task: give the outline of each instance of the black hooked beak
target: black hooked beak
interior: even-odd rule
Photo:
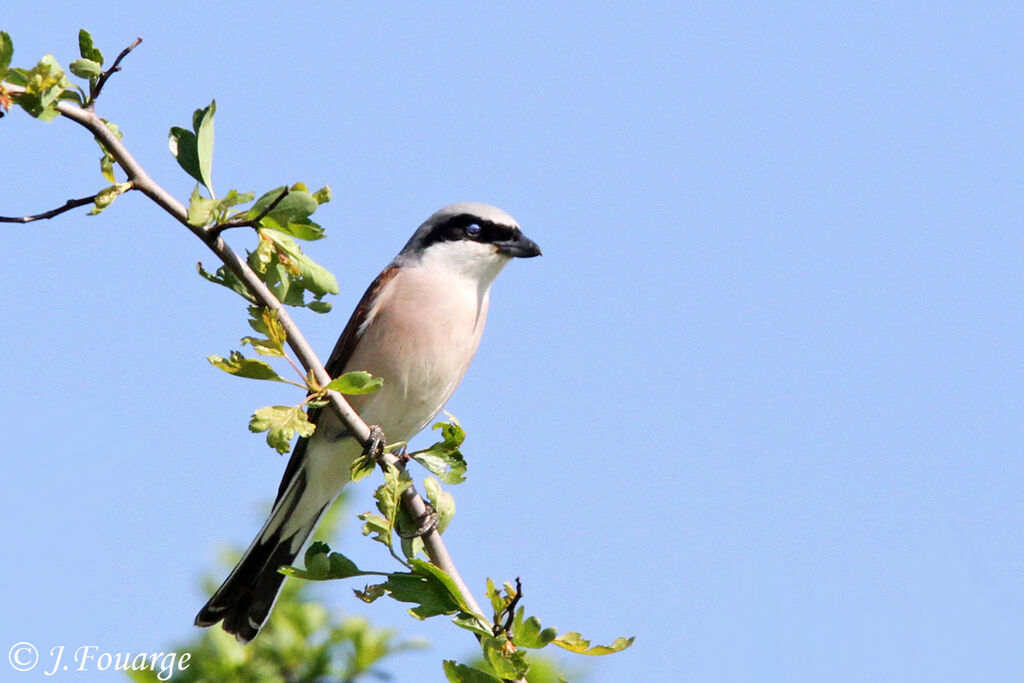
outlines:
[[[539,256],[542,254],[540,247],[533,241],[524,235],[520,234],[516,239],[497,242],[495,244],[501,254],[511,257],[529,258]]]

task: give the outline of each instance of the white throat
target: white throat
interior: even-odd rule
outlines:
[[[499,253],[494,245],[463,240],[438,242],[425,249],[418,260],[403,266],[429,270],[438,277],[469,280],[475,283],[480,297],[484,296],[499,273],[512,258]]]

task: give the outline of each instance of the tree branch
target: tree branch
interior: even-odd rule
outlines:
[[[139,37],[121,52],[114,61],[109,69],[104,72],[94,86],[90,88],[90,92],[86,108],[91,111],[94,108],[95,102],[104,86],[111,75],[121,70],[120,63],[124,58],[142,42],[142,38]]]
[[[279,195],[258,214],[254,217],[250,219],[245,219],[238,217],[226,221],[209,227],[207,232],[218,235],[225,230],[234,228],[245,227],[257,227],[262,219],[268,215],[289,193],[290,190],[286,187]]]
[[[67,100],[57,103],[57,110],[64,116],[90,131],[111,154],[124,171],[133,189],[141,191],[200,239],[246,286],[260,304],[277,312],[278,319],[286,333],[288,344],[301,364],[324,387],[331,379],[314,351],[283,305],[245,261],[223,241],[216,226],[206,227],[190,225],[187,219],[187,208],[151,178],[126,147],[91,109]],[[482,618],[484,613],[459,573],[438,531],[432,530],[422,538],[430,561],[452,577],[465,603]],[[365,448],[370,440],[370,428],[351,407],[341,394],[332,390],[327,393],[328,403],[350,432]],[[414,519],[423,516],[430,508],[411,485],[402,496],[403,504]],[[381,460],[402,469],[405,464],[391,454],[385,454]],[[2,84],[13,95],[24,93],[24,88],[7,83]],[[120,55],[106,75],[113,73],[118,62],[135,46],[137,41]]]
[[[34,215],[19,217],[8,217],[0,216],[0,222],[9,223],[27,223],[39,220],[48,219],[52,218],[70,210],[93,203],[99,194],[77,199],[70,199],[63,205],[55,209]]]
[[[520,577],[516,577],[515,581],[516,585],[516,589],[515,593],[506,609],[506,618],[503,625],[495,624],[494,629],[495,636],[503,630],[509,640],[513,639],[512,629],[514,621],[516,608],[523,595],[522,586]]]

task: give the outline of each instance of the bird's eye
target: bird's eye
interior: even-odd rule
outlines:
[[[468,236],[474,238],[479,237],[482,231],[481,225],[475,223],[471,223],[465,227],[465,231]]]

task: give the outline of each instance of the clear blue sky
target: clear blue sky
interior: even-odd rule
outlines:
[[[602,642],[633,633],[637,644],[625,654],[585,662],[593,681],[1012,681],[1024,675],[1019,636],[1024,631],[1023,268],[1024,11],[1018,3],[622,3],[317,4],[137,3],[104,12],[75,3],[13,2],[0,19],[24,65],[51,51],[64,63],[75,57],[77,29],[86,26],[109,58],[138,35],[145,38],[98,105],[154,177],[183,199],[192,187],[167,151],[166,130],[217,98],[215,187],[260,191],[291,181],[332,185],[336,199],[318,215],[331,237],[309,249],[342,283],[334,315],[298,319],[324,356],[365,286],[428,214],[454,200],[479,200],[505,207],[544,249],[544,258],[511,264],[496,284],[482,350],[449,407],[469,429],[470,480],[455,490],[459,511],[446,537],[469,583],[523,577],[528,612]],[[235,380],[207,365],[205,355],[227,353],[247,331],[240,300],[195,276],[195,261],[213,262],[197,241],[140,196],[126,196],[99,218],[79,213],[41,224],[1,227],[5,249],[0,397],[5,439],[0,491],[5,546],[0,651],[19,640],[137,652],[158,650],[191,634],[201,574],[215,572],[218,546],[250,541],[285,464],[244,428],[252,408],[295,399],[285,387]],[[37,212],[101,188],[93,141],[69,121],[42,124],[14,111],[0,122],[0,215]],[[331,605],[433,640],[434,650],[393,660],[397,680],[442,680],[438,661],[472,651],[471,641],[444,623],[415,623],[395,604],[362,605],[339,583],[323,593]],[[386,562],[352,527],[343,545],[362,565]],[[356,511],[369,508],[370,485],[356,490]]]

